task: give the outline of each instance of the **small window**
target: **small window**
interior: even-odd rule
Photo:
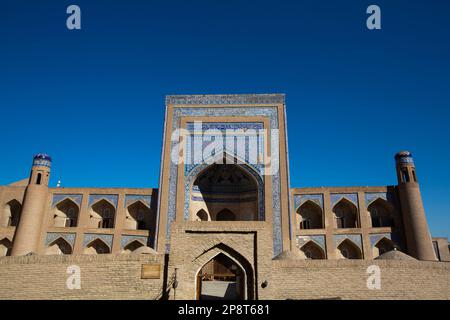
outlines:
[[[402,180],[404,183],[409,182],[410,182],[410,179],[407,169],[402,169]]]
[[[416,182],[417,182],[417,178],[416,175],[415,170],[412,170],[413,181]]]
[[[41,172],[40,174],[39,172],[37,176],[36,184],[39,185],[41,184],[42,176]]]

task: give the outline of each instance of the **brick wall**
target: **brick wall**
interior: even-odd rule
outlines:
[[[450,263],[438,262],[379,260],[372,261],[350,260],[331,260],[313,261],[273,261],[272,271],[268,279],[269,287],[260,290],[261,299],[275,297],[279,299],[330,299],[334,298],[349,299],[450,299]],[[379,265],[381,272],[381,290],[368,290],[367,285],[368,276],[367,267],[371,265]]]
[[[328,299],[332,298],[347,299],[450,299],[450,262],[398,261],[324,260],[320,261],[290,260],[273,260],[268,262],[264,259],[258,269],[257,288],[259,299]],[[0,258],[0,299],[156,299],[162,291],[163,269],[159,280],[141,279],[141,265],[147,263],[163,263],[163,255],[76,255],[74,256],[48,256],[8,257]],[[182,269],[178,274],[180,283],[176,298],[193,299],[194,282],[197,265],[192,262],[179,265]],[[66,267],[77,264],[81,269],[81,290],[68,290],[66,284],[68,276]],[[367,267],[374,264],[381,268],[381,290],[369,290],[366,284],[368,276]],[[201,259],[199,266],[216,253],[212,250]],[[268,281],[267,289],[261,288],[261,282]],[[228,244],[232,245],[234,241],[229,240]],[[172,289],[171,298],[174,298]]]
[[[0,299],[138,299],[154,299],[162,290],[164,256],[158,255],[75,255],[73,256],[44,256],[6,257],[0,258]],[[66,281],[70,275],[65,272],[70,265],[79,265],[81,272],[81,290],[71,290],[67,289]],[[151,279],[141,279],[141,265],[148,263],[161,263],[161,279],[157,280]]]

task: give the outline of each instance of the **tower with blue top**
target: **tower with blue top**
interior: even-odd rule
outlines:
[[[22,212],[20,220],[17,229],[11,254],[14,256],[26,255],[32,252],[37,252],[40,242],[41,230],[45,215],[45,208],[49,194],[49,190],[48,186],[50,177],[52,160],[50,156],[46,154],[38,154],[34,156],[29,181],[24,198]]]

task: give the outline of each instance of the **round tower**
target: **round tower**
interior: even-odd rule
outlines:
[[[433,261],[437,260],[435,255],[429,230],[423,206],[420,189],[412,155],[409,151],[401,151],[395,155],[398,184],[398,189],[402,214],[408,254],[420,260],[426,260]]]
[[[25,193],[22,210],[19,223],[15,234],[11,256],[18,256],[25,255],[31,252],[37,252],[41,233],[41,227],[45,214],[45,207],[48,196],[48,189],[51,167],[51,157],[45,154],[39,154],[34,157],[29,182]]]

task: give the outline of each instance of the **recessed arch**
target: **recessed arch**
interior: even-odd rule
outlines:
[[[196,220],[196,213],[202,208],[211,215],[211,220],[214,220],[214,212],[220,211],[225,205],[237,215],[236,220],[243,221],[241,220],[251,221],[264,220],[264,185],[263,180],[259,173],[251,166],[245,163],[239,161],[225,152],[223,152],[211,158],[211,160],[196,167],[190,171],[186,178],[185,186],[186,194],[185,218]],[[204,178],[209,179],[208,183],[201,185],[200,180]],[[230,182],[233,180],[240,180],[233,186]]]
[[[222,209],[221,211],[217,213],[216,217],[216,221],[234,221],[236,220],[236,216],[231,210],[227,209]]]
[[[99,238],[96,238],[96,239],[92,241],[88,244],[84,250],[84,254],[107,254],[111,253],[111,251],[109,247],[104,241]]]
[[[49,255],[67,255],[72,254],[72,247],[63,237],[59,237],[59,238],[50,243],[47,249],[46,250],[46,254]]]
[[[6,203],[3,209],[2,221],[1,225],[7,227],[14,227],[18,226],[22,209],[22,205],[21,204],[18,200],[14,199]]]
[[[335,228],[357,228],[359,224],[358,221],[358,209],[354,203],[344,197],[338,201],[333,207],[333,209]]]
[[[70,198],[66,198],[58,203],[53,210],[53,227],[77,227],[80,209],[78,204]]]
[[[3,256],[10,256],[13,244],[12,241],[7,238],[2,238],[4,239],[0,240],[0,257]]]
[[[152,212],[148,205],[143,202],[139,200],[134,202],[127,207],[127,211],[125,227],[126,229],[135,230],[149,230],[152,224]]]
[[[337,250],[338,258],[343,259],[362,259],[362,254],[361,250],[354,242],[349,239],[345,239],[337,246]]]
[[[310,240],[300,248],[300,250],[303,254],[306,260],[307,259],[325,259],[325,253],[323,249],[316,243],[312,240]]]
[[[394,250],[396,247],[396,243],[391,240],[385,237],[384,237],[377,241],[373,248],[373,258],[375,258],[385,253]]]
[[[123,252],[126,253],[130,253],[134,252],[140,248],[143,247],[145,247],[145,244],[138,240],[134,240],[128,243],[128,244],[124,246]]]
[[[197,213],[196,216],[196,221],[209,221],[211,220],[210,216],[204,209],[200,209]]]
[[[369,204],[368,210],[370,217],[372,227],[394,227],[395,225],[393,217],[393,210],[392,205],[385,200],[381,198],[377,198],[377,199]]]
[[[297,215],[296,213],[297,226],[301,229],[323,229],[323,211],[321,207],[315,202],[310,200],[306,200],[297,210]]]
[[[196,290],[195,295],[195,299],[200,300],[202,279],[201,280],[202,269],[211,261],[217,256],[224,255],[237,265],[238,265],[240,269],[244,271],[244,278],[239,279],[244,281],[240,283],[246,289],[243,289],[243,295],[241,295],[240,299],[244,299],[253,300],[255,296],[255,288],[254,271],[252,266],[246,258],[232,248],[223,243],[218,243],[218,244],[203,252],[203,254],[196,259],[203,261],[199,266],[195,275]],[[209,258],[204,261],[205,256]]]
[[[105,199],[101,199],[91,206],[90,215],[90,226],[94,228],[114,228],[115,221],[116,209],[112,203]]]

